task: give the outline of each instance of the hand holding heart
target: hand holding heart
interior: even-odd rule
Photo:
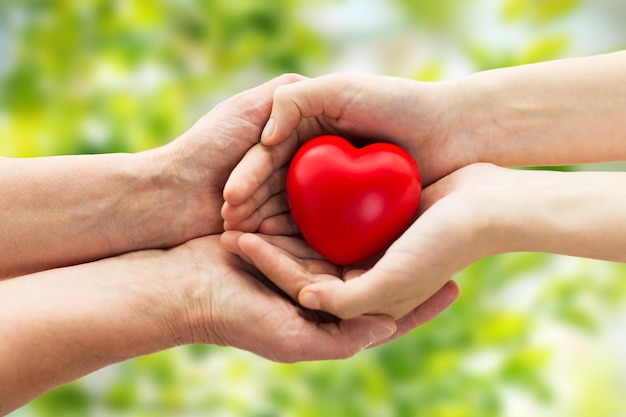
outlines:
[[[319,222],[300,222],[297,227],[290,212],[286,192],[287,166],[299,147],[312,137],[325,134],[340,134],[350,137],[373,137],[401,145],[410,151],[413,158],[422,160],[426,169],[424,177],[432,182],[464,162],[448,157],[442,158],[445,146],[434,137],[441,121],[427,117],[407,119],[406,110],[394,112],[403,106],[414,107],[416,97],[423,97],[412,88],[417,83],[398,79],[385,79],[389,88],[381,90],[380,85],[365,94],[360,90],[369,83],[345,78],[341,81],[348,87],[337,90],[334,84],[340,75],[305,81],[277,90],[271,115],[260,144],[252,148],[233,172],[224,190],[225,204],[222,211],[225,222],[225,229],[287,236],[299,234],[304,224],[303,234],[314,234],[323,228]],[[341,317],[355,316],[364,313],[383,312],[398,318],[408,314],[434,294],[433,300],[438,309],[437,314],[456,298],[459,289],[454,283],[445,285],[456,270],[440,274],[434,279],[413,279],[415,270],[407,255],[419,254],[427,239],[415,248],[411,247],[412,240],[403,235],[371,270],[355,270],[347,277],[359,276],[358,281],[338,274],[322,274],[297,252],[289,251],[287,246],[270,248],[273,241],[266,242],[265,250],[256,250],[246,254],[236,244],[240,235],[227,232],[222,240],[228,248],[246,257],[279,286],[306,307],[326,310]],[[386,248],[411,223],[404,220],[401,226],[374,251],[359,258],[332,258],[339,263],[346,263],[368,257]],[[333,99],[321,103],[306,99],[310,91],[319,88],[333,89]],[[265,267],[273,259],[285,259],[281,269]],[[312,238],[315,248],[323,252],[329,241],[320,245]],[[306,278],[298,280],[291,278],[296,273]],[[314,95],[324,101],[324,95],[317,91]],[[448,154],[463,156],[463,151]],[[355,100],[356,96],[365,97],[364,101]],[[257,239],[255,249],[263,244]],[[420,150],[419,158],[415,157],[418,146]],[[429,87],[419,85],[420,89]]]
[[[424,186],[417,219],[374,265],[351,275],[322,273],[301,254],[285,247],[253,253],[247,237],[238,238],[252,262],[267,265],[269,253],[281,260],[281,269],[267,274],[307,307],[324,309],[344,318],[367,312],[386,312],[398,318],[443,286],[452,275],[481,257],[507,251],[536,251],[623,261],[623,231],[617,226],[623,223],[623,178],[619,173],[558,175],[542,173],[521,173],[475,162],[486,161],[502,166],[559,165],[624,160],[624,94],[620,94],[626,57],[624,51],[594,57],[565,60],[488,71],[455,81],[428,84],[394,78],[345,75],[330,75],[281,87],[275,91],[272,111],[261,138],[261,144],[253,147],[232,173],[224,190],[225,204],[222,211],[226,230],[257,231],[274,235],[294,235],[300,233],[290,214],[285,191],[286,167],[298,148],[312,138],[324,134],[338,134],[348,138],[395,143],[408,151],[420,167]],[[289,275],[300,277],[290,283]],[[591,135],[600,142],[589,141]]]
[[[489,183],[488,179],[503,177],[502,168],[480,164],[463,168],[424,190],[418,211],[419,217],[401,237],[389,247],[383,256],[374,265],[367,263],[351,267],[342,267],[328,262],[299,239],[280,236],[258,236],[231,231],[223,235],[222,244],[253,264],[288,294],[306,307],[323,310],[344,318],[355,317],[365,313],[387,314],[399,320],[398,332],[405,330],[409,323],[416,324],[426,311],[441,311],[455,300],[459,288],[449,279],[457,272],[494,250],[492,246],[494,240],[485,235],[483,240],[475,237],[492,214],[482,206],[492,187],[480,185]]]
[[[458,297],[459,287],[450,279],[458,272],[477,260],[503,249],[497,246],[498,241],[487,234],[485,224],[495,219],[498,212],[507,212],[494,205],[487,211],[483,201],[494,200],[493,190],[500,194],[501,187],[516,186],[516,181],[508,180],[509,170],[486,164],[474,164],[459,170],[423,190],[418,211],[419,217],[397,241],[393,242],[379,260],[350,267],[343,267],[329,262],[300,239],[293,237],[258,235],[236,231],[224,232],[221,243],[254,265],[290,296],[307,308],[323,310],[342,318],[350,318],[365,314],[387,314],[398,320],[396,336],[423,322],[425,317],[432,318],[449,306]]]

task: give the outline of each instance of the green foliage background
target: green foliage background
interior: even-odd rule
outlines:
[[[322,1],[304,0],[173,0],[157,2],[98,0],[1,0],[0,5],[0,155],[22,157],[75,153],[139,151],[170,141],[222,99],[284,72],[300,72],[312,76],[335,71],[357,71],[415,78],[430,81],[453,78],[484,69],[615,50],[626,47],[626,7],[618,0],[371,0]],[[286,365],[271,363],[245,352],[209,346],[189,346],[139,358],[110,367],[53,391],[12,414],[16,417],[46,416],[378,416],[480,417],[541,415],[578,417],[626,415],[626,367],[619,361],[625,342],[626,265],[535,254],[510,254],[482,260],[457,276],[464,292],[458,302],[440,317],[396,342],[357,355],[349,360]]]

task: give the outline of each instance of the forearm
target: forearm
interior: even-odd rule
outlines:
[[[624,188],[626,173],[618,172],[589,172],[567,173],[544,171],[521,171],[511,170],[505,174],[509,180],[506,186],[493,188],[488,196],[482,196],[489,205],[485,206],[486,216],[491,217],[485,222],[491,230],[490,234],[494,247],[494,252],[531,251],[560,254],[619,262],[626,262],[626,195]]]
[[[166,163],[142,154],[108,154],[20,159],[0,158],[0,278],[93,260],[138,249],[172,246],[182,241],[185,198],[175,176],[167,173]]]
[[[173,324],[178,312],[169,308],[184,304],[178,300],[179,292],[172,289],[181,268],[167,259],[166,252],[157,250],[99,261],[93,263],[47,271],[0,282],[0,390],[0,416],[18,407],[47,391],[105,366],[137,356],[154,352],[174,346],[179,343],[178,329]]]
[[[503,166],[554,165],[611,161],[626,159],[626,67],[626,51],[592,57],[564,60],[500,69],[478,73],[451,84],[456,102],[451,113],[452,121],[450,135],[469,146],[476,161],[490,162]]]

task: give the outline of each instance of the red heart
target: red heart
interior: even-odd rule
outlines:
[[[411,223],[415,215],[421,193],[421,177],[416,163],[404,149],[390,143],[376,143],[358,149],[340,136],[326,135],[315,138],[303,145],[294,156],[288,171],[286,190],[290,208],[295,222],[306,241],[329,261],[341,265],[350,265],[367,259],[387,248]]]

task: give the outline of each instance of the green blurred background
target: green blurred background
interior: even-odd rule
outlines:
[[[135,152],[171,141],[220,100],[286,71],[312,76],[341,71],[394,75],[429,81],[457,78],[479,70],[572,56],[606,52],[626,48],[626,3],[622,0],[318,0],[173,0],[160,2],[111,0],[56,1],[36,0],[0,0],[0,155],[22,157],[72,153]],[[457,276],[463,290],[458,302],[434,321],[391,344],[362,353],[349,360],[288,365],[271,363],[245,352],[209,346],[183,347],[114,365],[52,392],[11,414],[16,417],[37,416],[377,416],[437,417],[544,416],[593,417],[626,415],[626,365],[622,359],[626,346],[626,265],[539,254],[510,254],[482,260]]]

